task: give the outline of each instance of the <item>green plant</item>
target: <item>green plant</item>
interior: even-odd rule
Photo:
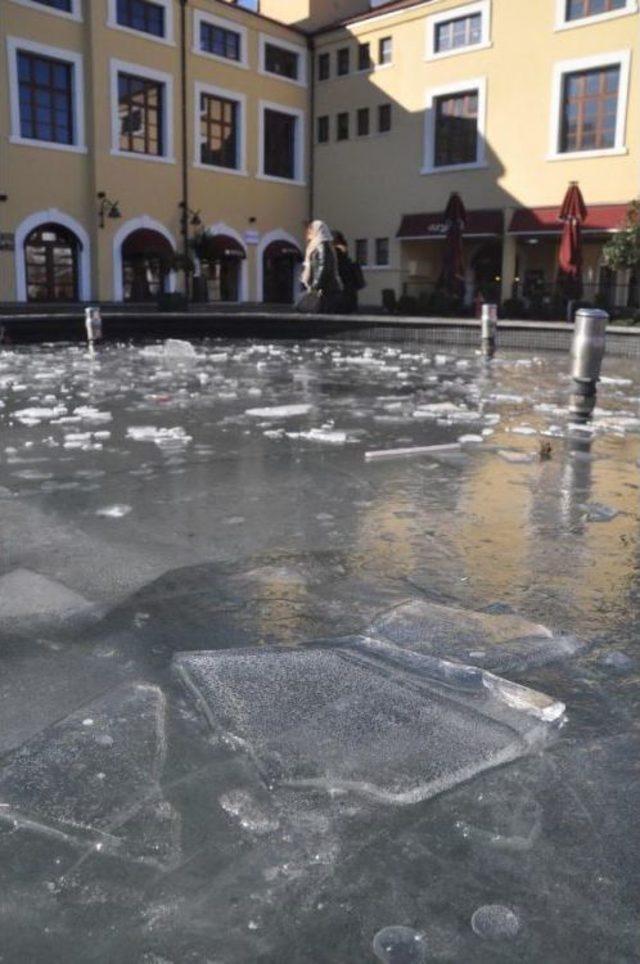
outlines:
[[[638,294],[640,298],[640,199],[635,199],[629,206],[624,223],[619,231],[615,233],[605,245],[602,252],[604,263],[613,270],[628,270],[635,271],[638,285]]]

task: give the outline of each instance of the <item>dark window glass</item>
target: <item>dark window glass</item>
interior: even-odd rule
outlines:
[[[362,108],[357,111],[357,128],[358,136],[367,136],[370,132],[370,113],[368,108]]]
[[[390,104],[383,104],[378,107],[378,131],[381,133],[385,133],[391,131],[391,121],[392,117]]]
[[[625,8],[628,0],[567,0],[566,11],[566,20],[569,21],[603,14]]]
[[[318,143],[325,143],[329,141],[329,116],[320,116],[317,121],[318,127]]]
[[[380,38],[379,45],[379,62],[381,65],[390,64],[392,61],[392,56],[393,46],[391,37]]]
[[[163,6],[146,0],[117,0],[117,23],[135,30],[161,37],[165,36],[165,10]]]
[[[201,99],[200,127],[201,137],[201,162],[205,164],[234,169],[238,167],[238,102],[208,94],[202,94]]]
[[[350,69],[350,50],[347,46],[346,48],[342,48],[337,51],[337,73],[339,76],[343,76],[349,73]]]
[[[561,152],[585,151],[611,148],[615,146],[620,69],[617,65],[593,70],[572,73],[565,76],[563,85],[562,116],[560,147]]]
[[[299,72],[299,55],[293,51],[268,43],[265,46],[265,59],[264,68],[267,72],[291,79],[298,80]]]
[[[372,65],[371,61],[370,44],[368,43],[358,45],[358,70],[366,70],[370,69]]]
[[[348,140],[349,136],[349,113],[345,112],[340,112],[336,118],[336,136],[338,141]]]
[[[357,239],[355,242],[355,261],[362,266],[368,265],[368,243],[367,239]]]
[[[241,61],[241,35],[234,31],[206,22],[201,22],[200,29],[200,42],[201,50],[230,60]]]
[[[156,81],[119,72],[118,79],[118,112],[120,129],[119,150],[128,152],[156,156],[163,156],[164,152],[163,135],[164,85]]]
[[[268,175],[292,180],[296,178],[295,149],[297,118],[292,115],[270,109],[266,109],[264,113],[264,173]]]
[[[478,13],[470,16],[456,18],[440,23],[436,26],[435,43],[435,52],[445,52],[479,44],[482,38],[482,15]]]
[[[389,263],[389,238],[378,238],[375,242],[375,248],[376,266],[387,266]]]
[[[435,107],[436,118],[435,123],[435,148],[434,167],[473,163],[477,160],[478,140],[477,120],[478,108],[478,93],[474,90],[453,95],[446,95],[437,99]]]
[[[323,53],[318,56],[318,80],[323,81],[329,79],[330,75],[330,55],[327,53]]]
[[[36,0],[37,3],[58,10],[71,13],[72,11],[72,0]]]
[[[18,55],[19,104],[20,114],[20,132],[22,137],[42,141],[64,144],[73,144],[75,135],[73,121],[73,67],[68,63],[21,51]]]
[[[73,233],[57,224],[46,224],[31,232],[25,241],[24,249],[27,295],[28,301],[74,301],[78,299],[78,240]]]

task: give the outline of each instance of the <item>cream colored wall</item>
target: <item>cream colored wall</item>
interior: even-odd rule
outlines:
[[[260,12],[283,23],[294,24],[304,29],[312,30],[317,29],[367,11],[369,7],[369,0],[260,0]]]
[[[428,16],[465,5],[458,0],[437,0],[400,13],[375,16],[316,38],[317,51],[332,53],[332,80],[317,83],[315,116],[331,116],[331,144],[317,146],[314,213],[340,228],[350,237],[395,237],[402,214],[443,210],[451,190],[460,192],[468,208],[560,205],[569,180],[578,179],[587,203],[625,203],[638,194],[640,169],[640,126],[637,122],[640,109],[640,15],[636,14],[555,32],[556,0],[492,0],[492,45],[485,49],[429,61],[425,58]],[[632,51],[625,155],[548,161],[553,67],[556,62],[627,49]],[[422,175],[426,90],[485,76],[487,84],[487,169]],[[335,78],[335,51],[348,43],[352,48],[352,63],[357,43],[370,42],[374,51],[383,36],[393,36],[394,65],[359,74]],[[374,107],[385,101],[393,104],[393,132],[358,140],[353,134],[357,107]],[[382,287],[399,287],[404,266],[400,243],[391,244],[392,270],[368,271],[367,301],[378,302]],[[335,114],[348,110],[351,114],[352,131],[350,141],[335,143]]]
[[[175,43],[170,45],[107,26],[107,0],[84,2],[85,20],[79,23],[6,0],[1,0],[4,12],[0,24],[0,77],[7,78],[5,34],[84,54],[87,154],[78,154],[39,147],[8,144],[9,120],[7,98],[0,98],[0,192],[7,190],[9,202],[0,206],[0,231],[12,231],[33,212],[57,208],[80,222],[91,237],[92,297],[110,301],[114,291],[113,237],[126,222],[146,216],[168,228],[180,249],[180,201],[182,194],[180,102],[179,3],[172,3]],[[265,234],[279,229],[302,241],[308,209],[308,187],[258,180],[258,112],[261,99],[308,112],[309,88],[258,73],[259,33],[305,46],[307,39],[298,33],[221,2],[201,0],[188,7],[188,142],[190,206],[199,211],[206,227],[223,222],[243,236],[248,228]],[[173,77],[173,164],[131,156],[111,155],[110,59],[114,59],[168,73]],[[195,85],[197,81],[227,89],[246,96],[247,177],[195,168]],[[231,66],[191,53],[194,8],[240,23],[247,30],[250,70]],[[16,297],[13,254],[0,252],[0,300],[12,300]],[[104,191],[120,204],[121,221],[107,220],[104,230],[98,229],[96,191]],[[257,299],[257,249],[247,245],[248,299]],[[305,152],[309,161],[306,119]]]

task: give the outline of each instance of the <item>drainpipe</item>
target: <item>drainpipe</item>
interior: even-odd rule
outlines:
[[[183,255],[185,260],[183,272],[184,276],[184,292],[186,299],[190,298],[190,282],[188,266],[189,252],[189,190],[188,167],[188,102],[187,79],[187,25],[186,21],[188,0],[180,0],[180,55],[181,77],[181,123],[182,185],[181,228]]]
[[[316,67],[314,53],[314,42],[312,37],[309,37],[307,43],[309,54],[310,73],[309,96],[310,98],[309,109],[310,114],[308,144],[309,142],[309,183],[308,220],[312,221],[314,217],[315,203],[315,104],[316,82]]]

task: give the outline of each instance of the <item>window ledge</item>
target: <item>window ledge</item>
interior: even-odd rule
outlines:
[[[22,137],[23,136],[14,135],[9,138],[10,144],[14,145],[41,148],[51,150],[57,150],[68,153],[84,154],[88,154],[88,148],[84,145],[66,144]]]
[[[600,14],[581,18],[574,20],[565,20],[556,24],[554,31],[559,32],[594,25],[627,16],[637,14],[639,9],[638,3],[636,2],[623,9],[610,11]]]
[[[489,49],[493,47],[492,41],[485,41],[480,43],[442,52],[436,52],[428,51],[424,59],[428,62],[443,60],[448,58]]]
[[[378,64],[374,65],[373,71],[376,72],[389,69],[395,66],[395,62],[393,61],[388,63],[382,64]]]
[[[291,179],[260,173],[256,174],[256,179],[285,185],[294,186],[305,187],[307,182],[305,180],[297,179]]]
[[[614,147],[616,148],[582,151],[577,151],[561,153],[558,152],[547,155],[546,160],[551,162],[558,161],[574,160],[628,155],[628,148],[624,147]]]
[[[489,166],[485,161],[477,162],[464,164],[441,166],[423,166],[419,172],[423,175],[430,175],[434,174],[458,172],[478,170],[488,169]]]
[[[196,169],[217,173],[233,175],[237,176],[248,177],[250,173],[245,169],[231,168],[215,165],[207,164],[197,160],[193,162],[193,167]]]
[[[111,149],[110,153],[111,156],[150,162],[154,163],[175,164],[176,162],[174,157],[152,155],[134,152],[123,151],[118,149]]]
[[[120,31],[129,35],[137,37],[143,40],[147,40],[167,46],[175,47],[176,43],[173,39],[165,37],[161,37],[150,33],[123,25],[111,20],[107,20],[106,24],[107,28]]]
[[[245,59],[239,61],[232,58],[228,58],[202,49],[198,47],[194,46],[191,49],[192,54],[226,65],[246,70],[249,70],[249,62]]]
[[[261,67],[257,70],[260,75],[277,81],[281,81],[300,88],[306,88],[307,84],[306,80],[300,80],[287,77],[267,70]]]

